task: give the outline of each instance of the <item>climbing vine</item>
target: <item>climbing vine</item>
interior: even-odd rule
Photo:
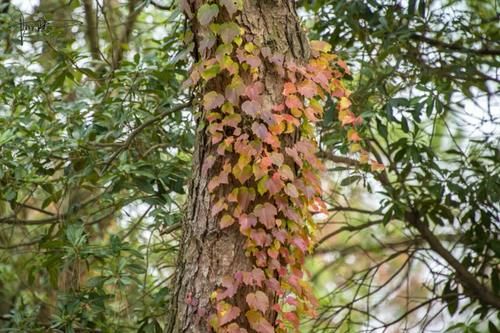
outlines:
[[[224,276],[211,296],[216,311],[208,320],[215,332],[248,332],[238,324],[246,319],[253,330],[260,333],[287,332],[293,327],[298,330],[300,316],[314,316],[317,302],[307,281],[304,266],[305,255],[312,250],[315,227],[312,215],[327,211],[321,197],[320,173],[324,167],[316,155],[314,124],[322,118],[324,101],[329,97],[336,99],[339,117],[343,126],[348,126],[347,137],[353,151],[361,151],[362,155],[367,156],[358,143],[361,139],[356,129],[363,120],[350,111],[349,92],[340,80],[349,70],[344,62],[331,53],[331,45],[322,41],[310,41],[311,58],[307,63],[301,63],[256,42],[245,33],[245,28],[236,22],[236,14],[243,9],[243,0],[220,0],[216,2],[202,4],[194,14],[187,2],[181,2],[181,7],[197,27],[197,37],[191,32],[187,32],[187,40],[196,44],[197,61],[193,66],[186,85],[201,90],[202,123],[213,148],[203,162],[202,173],[206,174],[211,170],[221,170],[209,180],[208,187],[212,200],[211,213],[220,223],[220,229],[236,228],[246,237],[245,252],[254,262],[252,270],[236,272],[233,276]],[[263,75],[264,70],[272,72],[283,81],[281,101],[272,101],[270,108]],[[232,299],[241,290],[247,292],[245,299],[249,309],[244,314]],[[271,324],[267,318],[270,312],[276,314],[276,321]]]

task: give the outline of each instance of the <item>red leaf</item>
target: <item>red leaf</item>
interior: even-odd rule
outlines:
[[[297,90],[295,86],[292,82],[286,82],[284,85],[283,91],[283,95],[286,96],[293,94],[297,92]]]
[[[226,162],[223,168],[223,169],[219,175],[213,177],[208,184],[208,189],[210,193],[221,184],[228,184],[228,176],[231,170],[231,164],[228,162]]]
[[[274,259],[277,259],[279,255],[279,251],[273,247],[274,248],[269,248],[267,251],[268,256]]]
[[[255,207],[254,212],[255,216],[259,217],[259,222],[266,226],[269,230],[270,229],[275,226],[275,217],[277,214],[277,210],[275,206],[269,203],[263,203],[265,204],[260,204]]]
[[[245,95],[251,100],[253,100],[258,99],[264,90],[264,86],[262,82],[258,81],[255,82],[247,86],[245,90]]]
[[[259,267],[266,267],[267,265],[267,258],[268,258],[265,250],[262,250],[255,253],[254,254],[256,265]],[[265,245],[267,246],[269,245],[271,241],[270,240],[268,244]]]
[[[306,81],[301,82],[297,87],[299,93],[303,96],[307,98],[311,98],[318,94],[318,91],[317,86],[313,81],[309,80],[304,80]]]
[[[297,237],[299,236],[293,238],[291,243],[301,250],[304,254],[307,250],[308,246],[308,242],[301,237]]]
[[[272,135],[267,129],[267,127],[263,124],[256,122],[255,121],[252,125],[252,130],[256,136],[264,142],[274,147],[279,147],[280,143],[277,137]]]
[[[269,300],[267,295],[263,292],[259,290],[254,293],[251,293],[247,294],[246,299],[247,304],[253,309],[259,310],[260,311],[264,314],[267,310],[269,307]]]
[[[307,119],[312,122],[314,123],[318,121],[319,119],[316,117],[314,109],[310,107],[307,107],[304,111],[304,113]]]
[[[260,229],[254,230],[256,229],[251,229],[250,235],[250,239],[251,239],[255,242],[257,246],[263,247],[270,243],[271,241],[271,237],[266,233],[264,229],[258,228]]]
[[[298,329],[300,323],[299,320],[298,315],[293,312],[285,312],[284,311],[283,316],[288,322],[292,323],[293,326],[297,329]]]
[[[285,106],[282,102],[281,104],[275,105],[273,106],[272,110],[277,112],[279,113],[283,111],[284,111],[285,107]]]
[[[273,229],[272,233],[275,239],[276,238],[280,243],[284,244],[286,240],[287,235],[286,231],[278,229]]]
[[[240,230],[243,234],[245,234],[253,227],[257,224],[257,218],[253,215],[242,214],[239,218]]]
[[[240,190],[238,194],[238,202],[240,207],[242,211],[246,211],[246,210],[251,202],[255,200],[256,194],[256,192],[254,188],[250,188],[242,187],[244,188],[240,188]]]
[[[217,302],[216,310],[217,308],[217,313],[219,320],[219,325],[222,326],[232,321],[237,318],[240,314],[241,311],[240,311],[239,307],[233,306],[232,305],[222,301],[218,303]]]
[[[300,158],[296,149],[297,148],[291,148],[287,147],[286,149],[285,147],[285,152],[286,152],[288,156],[292,157],[297,165],[299,165],[299,167],[302,167],[303,163],[301,158]]]
[[[289,108],[302,108],[303,106],[302,102],[299,97],[298,97],[295,95],[290,95],[286,97],[285,101],[285,105]]]
[[[265,275],[263,270],[259,268],[254,268],[251,272],[251,277],[253,281],[253,285],[254,284],[260,287],[262,286],[262,283],[265,279]]]
[[[273,176],[268,179],[266,183],[266,187],[269,191],[270,194],[273,195],[279,192],[283,189],[284,185],[283,181],[280,178],[280,176],[278,172],[277,172],[273,174]]]
[[[226,298],[228,298],[233,297],[236,293],[238,289],[238,283],[233,277],[229,276],[224,276],[222,279],[221,285],[226,289],[224,292],[218,294],[217,297],[217,301],[220,301]]]
[[[279,281],[274,278],[269,278],[265,283],[268,288],[273,291],[279,294],[283,291],[282,290]]]
[[[347,134],[349,141],[356,142],[357,142],[361,141],[361,137],[360,137],[358,132],[352,128],[350,130],[349,128],[348,135]]]

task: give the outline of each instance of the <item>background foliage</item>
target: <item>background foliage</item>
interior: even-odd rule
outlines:
[[[192,117],[189,110],[190,92],[180,88],[189,66],[189,50],[183,46],[184,20],[175,4],[158,1],[83,1],[41,0],[37,9],[24,7],[26,20],[38,20],[40,13],[51,23],[46,31],[29,34],[21,46],[18,30],[18,4],[3,0],[0,18],[0,320],[0,332],[162,332],[169,293],[169,282],[173,272],[194,137]],[[495,1],[438,1],[328,0],[297,2],[298,10],[312,39],[328,40],[351,67],[352,110],[364,118],[363,144],[386,170],[371,170],[357,162],[360,156],[344,141],[346,136],[331,104],[318,131],[322,156],[329,168],[324,182],[331,215],[319,218],[318,247],[308,263],[321,304],[319,317],[304,324],[304,332],[432,332],[498,332],[499,291],[500,214],[498,73],[500,49],[499,7]]]

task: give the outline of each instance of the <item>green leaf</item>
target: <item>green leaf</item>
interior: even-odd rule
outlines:
[[[347,186],[354,183],[354,182],[359,181],[362,177],[358,175],[352,175],[354,176],[350,176],[343,179],[340,184],[342,186]]]

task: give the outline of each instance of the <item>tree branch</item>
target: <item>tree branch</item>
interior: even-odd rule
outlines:
[[[439,254],[455,271],[458,279],[468,295],[473,298],[478,299],[481,303],[489,305],[494,307],[500,310],[500,298],[495,295],[488,287],[480,283],[473,274],[468,271],[466,267],[461,264],[442,244],[433,232],[431,231],[426,223],[420,219],[419,213],[414,210],[406,213],[406,218],[407,222],[418,230],[421,235],[427,242],[430,246],[432,250]]]
[[[110,165],[116,158],[120,153],[129,147],[136,136],[145,128],[164,118],[169,115],[180,111],[186,108],[191,105],[191,102],[186,102],[188,103],[181,104],[167,110],[148,120],[143,123],[131,132],[131,133],[125,142],[121,143],[121,146],[114,152],[106,163],[101,173],[104,173],[108,169]]]
[[[139,8],[135,8],[139,0],[129,0],[128,5],[128,9],[129,13],[126,20],[124,29],[122,35],[120,36],[118,45],[115,47],[113,59],[113,69],[119,68],[118,67],[123,58],[125,49],[123,46],[129,43],[133,28],[142,7]]]
[[[500,49],[488,49],[490,48],[475,49],[467,48],[463,46],[456,43],[455,44],[451,44],[438,40],[427,37],[422,35],[416,34],[412,34],[410,37],[411,39],[421,41],[433,46],[450,50],[457,52],[466,53],[471,53],[481,55],[500,55]]]
[[[83,0],[84,10],[85,8],[86,28],[86,36],[89,44],[89,48],[93,59],[95,60],[99,60],[100,51],[99,48],[99,43],[97,29],[96,11],[95,10],[92,3],[93,0]]]

